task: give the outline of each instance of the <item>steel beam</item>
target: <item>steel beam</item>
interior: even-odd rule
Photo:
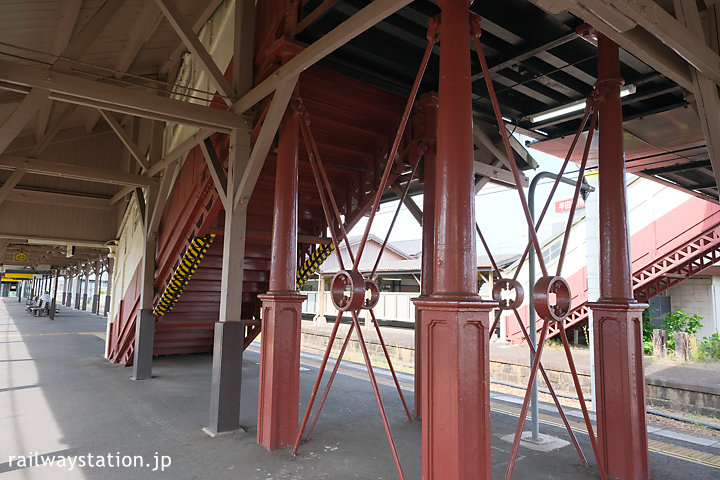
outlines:
[[[720,58],[705,42],[701,36],[689,29],[661,6],[653,0],[609,0],[620,14],[625,16],[646,30],[668,46],[706,77],[716,83],[720,83]]]
[[[252,107],[280,86],[295,78],[305,70],[357,36],[410,3],[413,0],[375,0],[298,54],[284,65],[238,100],[232,109],[237,113],[243,113]]]
[[[13,172],[8,180],[7,179],[0,188],[0,204],[9,197],[15,187],[25,174],[25,169],[19,168]]]
[[[100,110],[99,112],[127,149],[138,164],[146,171],[149,169],[149,164],[145,156],[129,135],[111,112]]]
[[[25,92],[29,91],[28,87],[49,90],[51,99],[159,120],[210,128],[227,132],[235,128],[242,127],[244,123],[243,119],[229,112],[198,105],[111,85],[101,80],[92,80],[71,74],[51,72],[41,68],[0,60],[0,81],[13,85],[0,84],[0,88],[14,88]]]
[[[235,13],[234,17],[235,27],[233,42],[233,59],[243,59],[254,58],[255,21],[256,15],[255,16],[256,0],[235,0]],[[232,66],[232,75],[233,87],[237,98],[245,94],[251,89],[253,82],[253,69],[248,67],[241,61],[233,61]]]
[[[63,104],[58,116],[53,126],[48,130],[47,130],[43,136],[37,139],[37,143],[29,152],[28,156],[35,158],[39,156],[54,138],[61,130],[66,121],[74,114],[77,108],[77,105],[71,104]]]
[[[144,187],[148,187],[156,184],[157,180],[146,176],[98,168],[53,162],[31,158],[7,155],[0,155],[0,169],[25,169],[27,173],[49,176],[54,176],[95,182]]]
[[[227,176],[226,176],[219,158],[212,142],[210,139],[206,139],[199,143],[208,169],[223,206],[226,211],[230,211],[233,206],[228,204],[227,197]]]
[[[208,129],[199,129],[196,133],[184,141],[170,152],[166,154],[162,160],[151,165],[147,173],[148,176],[151,177],[164,170],[170,164],[178,161],[200,142],[210,136],[215,131]],[[132,185],[121,189],[114,195],[110,199],[110,203],[114,204],[132,192],[134,188]]]
[[[44,89],[32,89],[18,105],[13,112],[0,127],[0,155],[7,148],[47,99],[50,92]]]
[[[423,211],[412,199],[409,195],[406,195],[403,201],[404,204],[413,217],[418,223],[422,228],[423,222]],[[403,188],[396,182],[391,185],[390,187],[400,200],[403,198]]]
[[[233,90],[212,58],[178,8],[172,0],[155,0],[157,5],[163,13],[166,18],[193,56],[194,59],[200,66],[206,74],[209,80],[217,90],[228,106],[232,106],[234,94]]]
[[[628,20],[627,16],[613,7],[610,3],[597,0],[536,0],[537,4],[551,13],[557,13],[567,10],[594,27],[627,51],[641,59],[654,69],[666,76],[687,90],[692,90],[692,82],[685,61],[670,48],[657,38],[643,29],[633,28],[634,22]]]
[[[133,25],[121,52],[116,58],[113,68],[114,71],[113,76],[118,79],[123,78],[123,72],[127,72],[142,48],[155,32],[161,22],[163,15],[152,2],[145,2],[143,7],[138,14],[138,19]],[[96,124],[100,117],[99,111],[94,111],[85,124],[85,128],[87,132],[92,132]]]
[[[481,162],[482,155],[477,152],[473,155],[476,160],[473,165],[475,175],[479,175],[488,177],[490,181],[515,186],[515,181],[512,172],[501,167]],[[527,185],[527,178],[523,175],[521,179],[523,186]]]
[[[278,129],[296,85],[298,76],[291,78],[276,90],[261,129],[239,182],[236,192],[233,196],[233,209],[237,209],[240,203],[248,203]]]
[[[720,110],[720,98],[718,94],[718,87],[716,83],[705,75],[691,68],[690,73],[693,85],[693,90],[702,130],[705,137],[708,152],[712,166],[712,170],[715,178],[715,186],[720,185],[720,119],[717,114]],[[696,3],[691,0],[675,0],[675,12],[678,20],[686,26],[691,34],[704,39],[704,34],[702,24]]]
[[[181,40],[168,56],[166,62],[160,67],[159,72],[160,78],[166,79],[171,81],[175,79],[184,49],[184,45]],[[192,26],[192,30],[196,35],[215,12],[223,0],[209,0],[200,14],[195,20]]]

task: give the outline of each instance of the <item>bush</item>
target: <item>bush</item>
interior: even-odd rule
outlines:
[[[703,360],[712,359],[720,359],[720,337],[717,332],[708,337],[704,337],[698,348],[698,354],[699,358]]]
[[[655,310],[651,307],[643,311],[642,316],[643,340],[643,349],[645,355],[653,355],[653,330],[656,328],[651,321],[652,310]]]
[[[678,310],[673,313],[665,313],[665,319],[666,327],[668,331],[668,349],[673,350],[675,349],[675,341],[674,334],[680,332],[685,332],[693,336],[702,326],[702,320],[703,318],[696,314],[690,315],[682,310]]]

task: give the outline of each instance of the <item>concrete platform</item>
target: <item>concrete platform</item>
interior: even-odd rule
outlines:
[[[102,359],[104,320],[88,313],[63,310],[55,320],[29,317],[13,299],[0,301],[0,477],[4,479],[335,479],[393,479],[397,476],[371,390],[361,366],[348,364],[342,367],[312,439],[302,444],[297,459],[291,459],[289,448],[270,453],[255,443],[259,356],[251,346],[243,362],[243,398],[241,422],[249,431],[211,438],[202,432],[209,415],[211,355],[195,355],[155,358],[152,380],[136,382],[129,380],[131,371]],[[671,431],[663,435],[651,434],[651,473],[653,479],[711,479],[720,477],[720,440],[673,435]],[[577,434],[591,467],[584,468],[571,445],[546,453],[521,448],[513,479],[599,479],[587,435]],[[420,479],[420,421],[407,422],[396,391],[392,388],[386,375],[380,375],[382,393],[407,479]],[[516,427],[520,398],[496,394],[492,403],[493,447],[493,478],[503,478],[510,446],[500,438],[513,432]],[[317,372],[317,358],[304,353],[301,371],[301,407],[303,411]],[[550,407],[543,405],[541,432],[567,440]],[[86,466],[29,466],[28,458],[49,460],[53,456],[86,460]],[[140,458],[142,464],[130,467],[108,465],[122,462],[126,456]],[[170,461],[163,471],[154,471],[156,459]],[[576,412],[569,412],[574,425],[581,423]],[[403,375],[403,385],[411,387],[411,376]],[[412,403],[412,389],[404,391],[408,401]],[[669,454],[654,453],[664,448]],[[104,467],[97,466],[102,456]]]

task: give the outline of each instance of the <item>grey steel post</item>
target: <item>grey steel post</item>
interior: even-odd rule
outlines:
[[[539,419],[538,398],[537,375],[533,381],[530,406],[531,428],[532,439],[536,441],[539,439]],[[537,185],[541,179],[557,179],[559,175],[549,172],[541,172],[534,176],[530,184],[528,194],[529,211],[533,225],[535,224],[535,213],[534,202],[535,192]],[[531,300],[535,284],[536,273],[535,268],[535,252],[532,244],[529,251],[528,264],[529,274],[528,289]],[[537,339],[536,312],[530,299],[529,310],[529,332],[530,340],[534,348],[537,348]],[[584,197],[594,189],[583,180],[581,191]],[[571,186],[575,186],[577,181],[561,177],[560,181]],[[531,349],[530,356],[530,365],[533,365],[535,355]]]

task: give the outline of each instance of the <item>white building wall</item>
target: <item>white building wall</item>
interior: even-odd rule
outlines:
[[[671,288],[667,292],[671,299],[671,311],[683,310],[691,315],[696,314],[702,317],[703,328],[698,331],[697,335],[698,340],[717,332],[716,304],[719,299],[716,294],[720,291],[720,277],[716,276],[696,276],[686,280]]]
[[[683,192],[673,188],[664,186],[654,181],[639,177],[635,178],[627,183],[627,194],[629,214],[629,232],[631,236],[675,208],[682,203],[692,198],[689,194]],[[596,191],[593,195],[597,195]]]

